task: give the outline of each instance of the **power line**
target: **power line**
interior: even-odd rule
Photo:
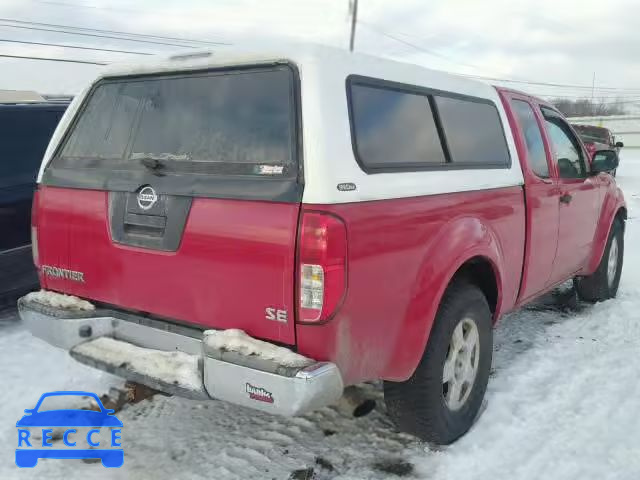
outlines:
[[[553,90],[545,90],[543,91],[536,88],[528,88],[526,92],[539,96],[547,97],[570,98],[575,98],[582,99],[591,97],[591,93],[586,91],[582,92],[576,92],[554,91],[553,87],[549,87]],[[618,92],[614,91],[596,92],[594,97],[597,99],[613,99],[636,98],[640,98],[640,90],[638,91],[626,91]]]
[[[615,101],[605,102],[598,101],[597,97],[593,102],[589,98],[579,99],[580,100],[584,100],[592,104],[607,105],[633,104],[640,104],[640,99],[628,100]],[[560,97],[549,97],[551,101],[566,100],[571,101],[575,103],[575,100],[564,99]]]
[[[19,25],[12,25],[0,23],[0,27],[5,27],[29,30],[38,31],[42,31],[66,34],[91,37],[96,38],[104,38],[113,39],[121,41],[126,41],[142,43],[162,45],[186,48],[196,48],[191,46],[172,43],[160,42],[148,40],[127,38],[105,35],[101,35],[82,32],[72,32],[59,29],[53,29]]]
[[[545,92],[546,93],[536,92],[528,92],[537,96],[550,98],[569,99],[589,99],[591,95],[587,94],[575,95],[571,95],[560,93],[556,94]],[[636,99],[640,100],[640,94],[636,93],[637,94],[629,94],[607,95],[595,95],[595,100],[602,100],[611,99],[615,100],[626,99]]]
[[[67,59],[48,57],[41,57],[23,56],[3,54],[0,54],[0,58],[25,59],[29,60],[46,61],[56,62],[71,63],[83,64],[96,65],[102,66],[107,65],[107,63],[79,60],[71,59]]]
[[[473,68],[477,70],[482,70],[478,66],[457,61],[437,52],[426,48],[398,37],[368,22],[358,20],[358,23],[381,35],[427,54],[440,58],[453,63]]]
[[[102,10],[114,11],[134,13],[144,13],[146,10],[123,8],[118,8],[102,6],[88,5],[73,3],[55,1],[45,0],[32,0],[33,2],[47,5],[51,5],[59,7],[65,7],[85,9]]]
[[[122,31],[99,29],[66,25],[65,25],[19,20],[6,18],[0,18],[0,21],[34,26],[59,28],[69,30],[79,30],[104,34],[110,34],[125,35],[130,37],[177,41],[187,43],[209,45],[230,45],[229,43],[219,42],[208,40],[192,39],[186,38],[155,35],[134,33]]]
[[[577,85],[546,82],[542,82],[526,80],[510,79],[488,76],[469,74],[460,74],[458,75],[490,81],[498,81],[508,83],[513,83],[561,88],[583,89],[601,91],[613,91],[640,92],[640,89],[617,87],[597,87],[585,85]],[[381,35],[408,46],[427,54],[438,57],[449,62],[473,68],[480,71],[482,69],[476,65],[470,64],[454,60],[447,56],[405,40],[382,29],[368,22],[358,20],[359,23]]]
[[[640,99],[636,99],[636,100],[623,101],[603,102],[605,105],[609,105],[628,104],[636,104],[640,103]],[[597,97],[596,100],[594,103],[599,103],[601,102],[597,102]]]
[[[32,45],[49,46],[65,48],[74,49],[97,51],[120,53],[143,55],[152,55],[151,53],[143,52],[122,50],[112,49],[108,49],[93,47],[88,47],[73,45],[62,44],[41,42],[21,41],[22,40],[6,39],[0,38],[0,42],[8,43],[12,43]]]
[[[593,87],[585,85],[565,84],[547,82],[543,82],[527,80],[520,80],[500,78],[467,74],[462,76],[464,76],[486,80],[491,81],[498,81],[508,83],[513,83],[531,85],[545,86],[578,89],[584,89],[591,91]],[[635,88],[613,87],[595,87],[595,90],[610,91],[640,92],[640,89]]]
[[[527,92],[542,97],[571,98],[582,99],[591,97],[590,92],[584,91],[571,91],[567,89],[553,89],[556,87],[548,87],[543,91],[538,90],[538,87],[534,85],[530,86],[524,85],[521,88]],[[608,91],[598,92],[596,87],[595,98],[598,99],[614,99],[640,96],[640,90],[619,91]]]

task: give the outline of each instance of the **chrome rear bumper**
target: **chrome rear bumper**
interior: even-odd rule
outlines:
[[[67,350],[78,361],[133,381],[170,394],[197,399],[218,399],[271,413],[289,416],[297,415],[338,402],[344,387],[340,371],[334,363],[314,362],[303,368],[288,367],[251,355],[244,355],[234,352],[212,348],[204,343],[202,331],[112,310],[78,311],[49,306],[23,297],[18,303],[20,316],[32,334],[57,347]]]

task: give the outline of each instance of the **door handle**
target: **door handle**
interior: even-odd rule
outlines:
[[[572,199],[572,195],[568,194],[570,193],[566,193],[561,196],[560,197],[559,199],[561,203],[568,204],[570,203]]]

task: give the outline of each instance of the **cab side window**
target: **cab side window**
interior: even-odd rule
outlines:
[[[581,147],[579,143],[571,131],[568,125],[557,113],[550,109],[542,107],[542,112],[544,116],[546,129],[552,145],[554,160],[557,164],[558,172],[560,178],[584,178],[588,175]]]
[[[545,178],[549,178],[549,169],[545,150],[542,135],[533,110],[531,106],[526,102],[521,100],[512,100],[512,106],[524,135],[527,152],[527,160],[532,170],[538,177]]]

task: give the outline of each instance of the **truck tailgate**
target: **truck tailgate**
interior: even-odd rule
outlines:
[[[295,343],[293,318],[294,272],[295,244],[299,204],[198,198],[193,200],[179,248],[174,252],[147,249],[115,243],[109,234],[109,192],[42,187],[39,192],[38,236],[40,264],[50,272],[43,279],[45,288],[70,294],[116,306],[216,329],[239,328],[256,337],[288,344]],[[265,311],[268,307],[288,312],[287,321],[268,320]],[[82,281],[75,280],[62,270],[82,273]]]

